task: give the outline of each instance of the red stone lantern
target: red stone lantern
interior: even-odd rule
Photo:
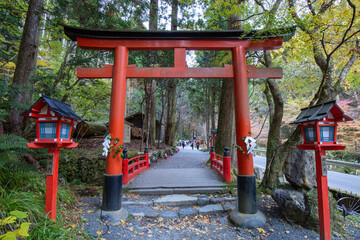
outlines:
[[[327,176],[326,155],[325,150],[342,150],[347,147],[337,143],[337,122],[352,121],[352,118],[344,114],[343,110],[337,105],[335,100],[334,100],[306,108],[301,109],[301,113],[292,124],[299,124],[301,127],[304,140],[304,143],[298,146],[299,149],[306,150],[315,150],[316,172],[317,183],[318,203],[320,234],[320,239],[331,239],[331,232],[330,221],[329,206],[328,191]]]
[[[35,118],[37,136],[35,140],[27,144],[28,147],[33,148],[48,148],[49,158],[48,156],[46,191],[45,212],[49,213],[50,218],[56,219],[56,206],[57,192],[58,172],[59,148],[70,148],[75,147],[79,144],[73,142],[71,139],[71,132],[75,123],[81,120],[81,118],[75,114],[68,104],[59,101],[46,96],[42,95],[38,101],[26,111],[20,115],[24,117],[30,117]]]

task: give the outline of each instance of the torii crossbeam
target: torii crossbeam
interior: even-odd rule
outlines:
[[[112,78],[112,89],[109,132],[113,138],[119,138],[118,146],[123,144],[123,132],[125,115],[126,83],[126,78],[234,78],[234,86],[235,115],[236,133],[236,144],[246,150],[246,145],[243,139],[249,136],[251,131],[250,122],[247,78],[282,78],[282,68],[256,68],[250,65],[246,66],[245,51],[270,50],[281,48],[283,40],[288,40],[293,36],[295,28],[276,29],[275,31],[165,31],[161,32],[153,31],[121,31],[77,28],[77,27],[64,26],[65,34],[82,48],[86,49],[114,51],[114,65],[106,65],[102,68],[78,68],[77,74],[78,78]],[[240,220],[239,225],[251,222],[253,227],[260,226],[265,223],[265,218],[262,213],[257,210],[256,197],[256,186],[252,155],[237,150],[238,172],[238,209],[232,212],[233,220]],[[122,160],[118,155],[113,159],[114,152],[108,155],[106,170],[102,207],[103,215],[109,214],[114,216],[121,211],[122,185]],[[185,59],[187,50],[226,50],[231,51],[233,64],[218,68],[187,68]],[[128,52],[135,50],[174,50],[174,67],[150,68],[142,68],[132,65],[128,65]]]

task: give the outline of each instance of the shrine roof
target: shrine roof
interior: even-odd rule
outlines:
[[[329,115],[330,110],[336,119],[343,118],[343,121],[349,121],[353,120],[353,119],[344,113],[342,109],[338,106],[335,100],[334,100],[318,104],[316,105],[301,109],[301,112],[297,117],[295,121],[291,122],[291,124],[296,124],[303,123],[311,121],[317,121],[321,120]]]
[[[208,31],[145,31],[121,30],[95,29],[85,28],[63,25],[65,33],[71,40],[76,41],[78,37],[88,38],[109,39],[145,39],[149,40],[156,39],[182,39],[196,40],[194,39],[203,40],[241,40],[277,38],[283,38],[283,41],[288,41],[295,33],[296,27],[291,27],[268,30],[253,30],[249,31],[241,30]]]
[[[61,116],[71,118],[71,119],[82,120],[71,108],[70,105],[65,103],[49,97],[44,95],[42,95],[38,100],[38,101],[33,104],[28,110],[20,114],[23,115],[24,115],[33,111],[33,108],[36,108],[41,102],[42,101],[48,106],[51,111]]]

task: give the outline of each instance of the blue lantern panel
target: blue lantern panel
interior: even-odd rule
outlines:
[[[60,138],[63,139],[69,139],[70,125],[71,127],[71,125],[67,123],[61,123],[61,127]]]
[[[57,123],[55,122],[39,122],[40,135],[40,139],[55,139],[56,137],[56,133]]]
[[[316,131],[315,127],[305,127],[304,129],[306,142],[315,142],[316,140]]]
[[[333,142],[334,140],[334,126],[321,126],[319,130],[320,130],[320,141],[323,142]]]

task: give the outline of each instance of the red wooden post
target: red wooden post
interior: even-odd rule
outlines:
[[[225,182],[231,182],[231,162],[229,148],[227,147],[224,148],[223,163],[223,177]]]
[[[148,148],[145,148],[144,153],[146,162],[145,165],[147,169],[148,169],[150,165],[150,161],[149,157]]]
[[[123,174],[123,183],[126,184],[129,182],[128,171],[129,171],[129,167],[128,163],[129,163],[127,151],[125,148],[123,151],[123,170],[122,168]]]
[[[330,211],[329,210],[329,198],[327,178],[327,174],[326,163],[321,163],[326,160],[321,158],[326,155],[325,150],[321,149],[321,146],[317,145],[315,148],[316,173],[317,183],[318,205],[319,220],[320,234],[320,240],[327,240],[331,239]]]
[[[257,214],[256,191],[256,177],[254,174],[252,154],[247,154],[246,148],[247,150],[246,144],[243,140],[243,138],[251,135],[250,117],[249,108],[247,72],[246,65],[245,48],[241,46],[232,48],[232,57],[234,69],[234,91],[235,113],[236,139],[236,144],[244,150],[244,153],[237,148],[238,177],[237,175],[238,201],[238,207],[239,213],[248,214]]]
[[[112,138],[114,139],[118,138],[119,140],[115,147],[119,146],[123,144],[124,123],[125,115],[126,87],[126,69],[128,61],[128,50],[126,47],[117,45],[114,49],[114,61],[112,85],[112,89],[110,109],[110,121],[109,132]],[[106,173],[104,176],[104,185],[102,207],[102,216],[106,216],[107,212],[113,212],[121,210],[122,189],[123,181],[122,160],[118,153],[114,156],[115,152],[111,151],[107,158]]]
[[[242,147],[245,153],[237,149],[238,171],[239,175],[254,175],[253,164],[253,159],[251,154],[247,154],[245,150],[247,149],[243,138],[251,135],[250,117],[249,108],[248,90],[247,73],[246,67],[245,48],[243,47],[237,47],[232,49],[232,55],[234,66],[234,91],[235,113],[236,135],[236,144]]]
[[[56,220],[57,191],[58,179],[58,173],[59,153],[59,149],[57,146],[54,148],[49,148],[48,151],[49,156],[46,183],[46,189],[45,208],[45,212],[48,213],[50,218]]]
[[[216,147],[212,146],[210,151],[210,155],[211,167],[213,167],[214,163],[214,161],[212,161],[216,159],[215,148]]]
[[[114,138],[119,138],[118,146],[123,144],[123,134],[125,114],[126,90],[126,70],[128,59],[128,49],[123,46],[116,46],[115,50],[114,61],[114,65],[112,85],[111,101],[110,112],[110,124],[109,129],[110,135]],[[122,173],[122,159],[118,155],[113,159],[113,152],[108,155],[107,159],[106,172],[109,175],[117,175]]]

